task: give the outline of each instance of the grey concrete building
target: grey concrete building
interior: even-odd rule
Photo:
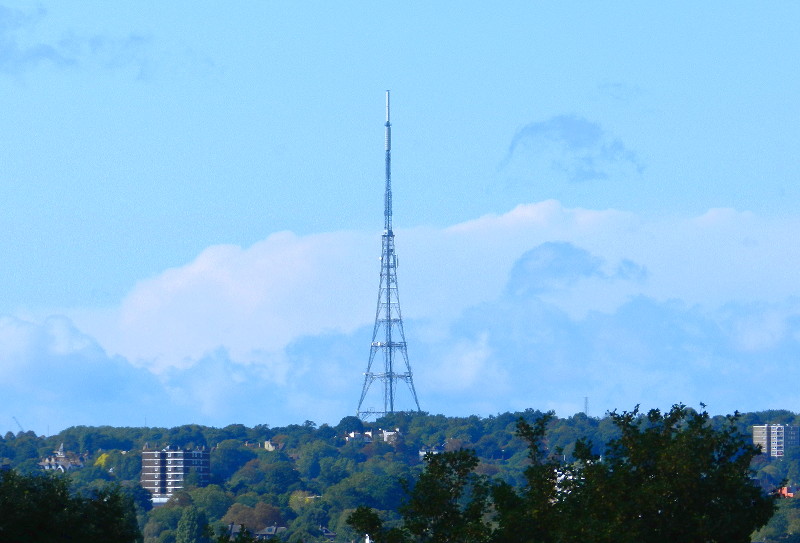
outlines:
[[[777,424],[766,424],[764,425],[754,425],[752,430],[753,440],[753,444],[761,446],[762,453],[771,457],[782,458],[787,448],[791,447],[800,446],[800,427],[791,425]]]
[[[146,445],[142,453],[142,462],[141,485],[151,493],[154,504],[163,504],[176,492],[183,489],[190,474],[197,474],[193,479],[197,485],[202,486],[208,484],[210,471],[210,452],[204,448],[198,448],[193,450],[165,448],[161,450],[150,450]]]

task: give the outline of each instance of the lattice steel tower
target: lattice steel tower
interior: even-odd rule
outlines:
[[[398,382],[403,381],[408,386],[416,411],[420,410],[407,353],[407,348],[399,302],[396,271],[397,263],[392,225],[391,156],[391,133],[389,91],[386,92],[385,155],[385,226],[382,238],[382,248],[380,282],[375,321],[370,349],[370,353],[362,391],[357,410],[357,417],[364,419],[378,418],[386,414],[395,412],[395,402]],[[374,407],[368,408],[362,407],[372,384],[379,380],[383,389],[383,404],[382,409]],[[383,359],[382,367],[374,368],[372,364],[378,364],[379,352]],[[396,363],[401,365],[405,372],[397,372],[395,368]]]

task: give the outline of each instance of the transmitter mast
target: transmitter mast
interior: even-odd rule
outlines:
[[[391,152],[390,94],[387,89],[386,95],[385,150],[385,182],[384,213],[385,225],[382,237],[382,248],[380,281],[375,321],[367,367],[362,391],[357,410],[357,416],[363,420],[379,418],[396,410],[397,383],[402,380],[410,391],[414,409],[403,409],[420,411],[407,352],[407,348],[399,302],[396,271],[397,261],[392,223]],[[380,382],[383,389],[383,406],[364,408],[364,402],[374,381]],[[380,359],[383,363],[381,368]]]

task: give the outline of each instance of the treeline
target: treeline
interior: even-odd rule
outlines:
[[[678,404],[665,413],[659,411],[611,413],[610,418],[621,434],[604,445],[602,456],[592,452],[593,444],[583,439],[577,442],[572,461],[565,462],[546,448],[547,415],[530,424],[521,420],[517,431],[527,441],[529,463],[524,472],[525,484],[517,487],[476,473],[479,460],[470,448],[428,457],[424,471],[407,489],[410,497],[399,508],[403,521],[388,527],[377,512],[362,506],[347,518],[350,525],[381,543],[619,543],[694,541],[708,543],[749,542],[752,534],[773,516],[777,495],[764,492],[750,476],[750,462],[760,453],[736,427],[737,416],[728,417],[722,425],[711,425],[708,414]]]
[[[336,541],[350,541],[364,536],[347,523],[348,517],[360,506],[370,507],[388,527],[402,522],[398,510],[406,498],[408,483],[417,480],[425,466],[419,451],[437,447],[442,451],[474,450],[475,474],[519,488],[526,486],[526,469],[530,466],[529,445],[518,433],[519,420],[532,424],[545,415],[535,409],[486,417],[449,417],[426,414],[394,414],[367,425],[355,417],[346,417],[334,426],[310,422],[282,427],[230,425],[222,428],[188,425],[172,428],[71,427],[53,436],[38,436],[32,432],[7,433],[0,441],[0,463],[22,473],[39,471],[38,462],[63,444],[64,450],[81,455],[85,467],[69,472],[74,487],[83,492],[117,483],[137,502],[137,519],[146,543],[174,543],[181,520],[190,512],[200,515],[215,531],[234,523],[256,531],[269,526],[286,526],[281,538],[294,542],[324,540],[321,526],[336,533]],[[187,448],[206,447],[211,451],[211,484],[203,488],[190,485],[163,507],[151,509],[139,483],[142,448],[162,448],[166,446]],[[610,416],[599,418],[578,414],[571,417],[550,419],[541,445],[549,456],[568,466],[575,458],[575,447],[582,438],[593,445],[587,453],[602,454],[605,444],[619,437],[621,431]],[[771,461],[762,455],[753,462],[756,480],[766,489],[779,486],[785,478],[789,483],[800,482],[800,451],[791,451],[784,461]],[[800,424],[800,417],[786,410],[744,414],[734,422],[737,432],[749,438],[751,425],[776,422]],[[777,533],[800,533],[800,518],[783,501],[776,517],[762,534],[765,541]],[[363,433],[372,429],[374,438],[371,442],[346,438],[351,432]],[[378,429],[400,431],[391,442],[378,439]],[[723,417],[713,417],[709,424],[722,427],[729,422]]]

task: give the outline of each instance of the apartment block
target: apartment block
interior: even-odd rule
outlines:
[[[787,448],[796,446],[800,446],[800,427],[791,425],[777,424],[766,424],[764,425],[754,425],[752,431],[754,445],[760,445],[763,454],[767,454],[771,457],[782,458]]]
[[[149,450],[146,445],[142,453],[142,462],[141,485],[151,493],[154,505],[165,503],[174,493],[184,489],[189,474],[196,473],[195,482],[200,486],[208,485],[210,470],[210,453],[204,447],[192,450],[184,449],[173,449],[168,446],[161,450]]]

